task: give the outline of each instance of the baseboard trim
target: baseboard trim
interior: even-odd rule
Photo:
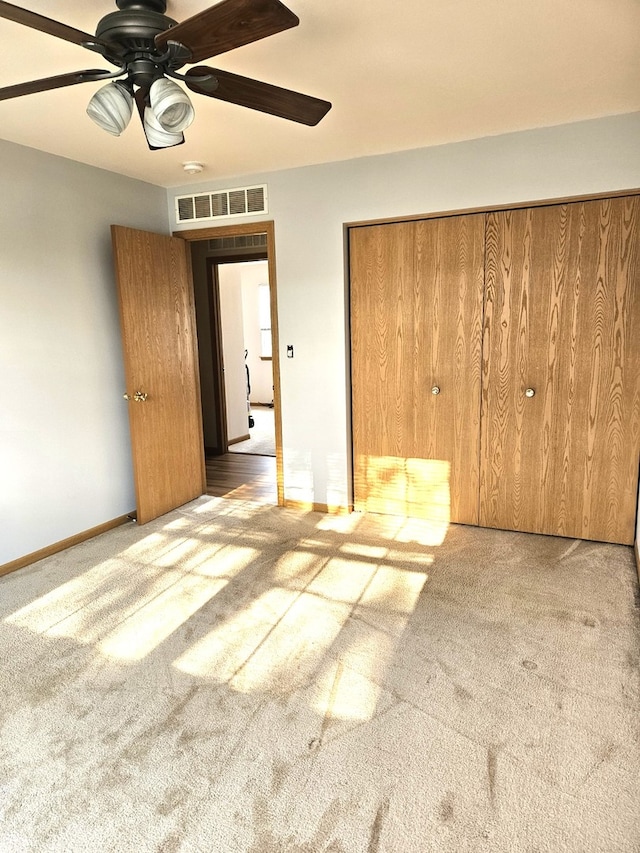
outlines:
[[[131,514],[121,516],[65,539],[0,566],[0,576],[16,571],[92,538],[131,521]]]
[[[309,512],[313,511],[331,515],[350,515],[353,511],[353,506],[330,505],[322,503],[308,502],[285,499],[283,507],[297,510]]]
[[[227,442],[229,446],[239,443],[243,441],[248,440],[251,438],[250,434],[246,433],[248,434],[242,436],[231,439],[230,438]]]

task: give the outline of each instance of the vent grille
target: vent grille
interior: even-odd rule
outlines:
[[[220,238],[215,238],[208,240],[208,252],[216,252],[232,250],[238,250],[267,249],[267,236],[265,232],[264,234],[246,235],[242,235]]]
[[[175,199],[177,221],[182,223],[223,218],[228,218],[268,212],[267,203],[267,185],[260,185],[251,187],[237,188],[196,195],[180,196]]]

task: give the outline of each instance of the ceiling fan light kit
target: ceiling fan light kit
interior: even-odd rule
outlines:
[[[149,89],[150,106],[158,122],[164,130],[171,132],[180,132],[186,129],[192,122],[195,116],[194,109],[186,93],[173,81],[164,76],[155,80]]]
[[[161,125],[156,115],[150,107],[146,107],[144,111],[143,125],[149,146],[153,149],[172,147],[181,144],[184,140],[182,132],[175,132],[167,130]]]
[[[327,101],[206,66],[199,66],[181,74],[177,70],[186,64],[193,64],[298,25],[299,19],[279,0],[224,0],[180,23],[166,16],[166,0],[116,0],[117,10],[101,19],[93,36],[28,10],[0,0],[0,17],[77,44],[99,54],[118,69],[114,72],[103,70],[85,70],[29,82],[0,89],[0,100],[81,83],[121,78],[102,87],[90,100],[86,113],[96,124],[114,136],[119,136],[129,123],[135,101],[150,149],[166,148],[184,142],[183,131],[193,122],[195,113],[187,94],[172,78],[182,81],[190,91],[314,127],[332,107]]]
[[[87,107],[87,114],[102,129],[115,136],[119,136],[129,124],[133,111],[133,100],[132,96],[125,86],[118,82],[111,82],[100,89],[93,95]]]

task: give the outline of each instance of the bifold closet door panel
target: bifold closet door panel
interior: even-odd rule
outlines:
[[[429,519],[438,522],[478,523],[478,477],[484,215],[355,228],[350,230],[353,449],[354,453],[354,502],[356,509]]]
[[[486,237],[486,299],[483,364],[480,523],[486,526],[623,543],[633,542],[638,479],[638,451],[640,431],[640,287],[638,257],[640,203],[637,197],[567,204],[488,214]]]
[[[358,510],[403,515],[413,500],[406,460],[413,458],[415,450],[414,434],[417,364],[416,360],[414,303],[415,295],[415,227],[412,222],[350,229],[349,233],[351,314],[352,422],[354,461],[354,507]]]
[[[416,223],[416,347],[422,367],[417,377],[416,444],[424,458],[441,463],[448,478],[450,497],[450,521],[478,525],[479,458],[483,296],[484,292],[484,246],[485,214],[479,214],[420,221]]]

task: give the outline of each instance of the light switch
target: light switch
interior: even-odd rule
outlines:
[[[293,358],[294,356],[294,352],[293,345],[287,345],[286,349],[287,353],[287,358]]]

